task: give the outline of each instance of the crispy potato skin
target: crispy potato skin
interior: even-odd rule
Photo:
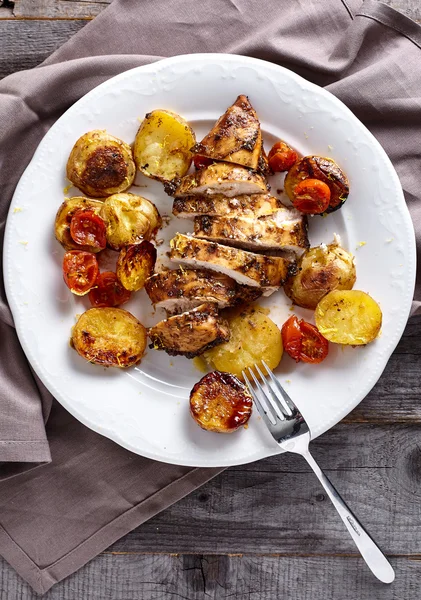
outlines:
[[[196,141],[194,132],[187,122],[181,116],[166,110],[154,110],[146,115],[137,133],[134,145],[134,157],[137,168],[146,176],[163,181],[167,181],[186,175],[192,160],[192,154],[190,150]]]
[[[93,363],[108,367],[127,368],[140,363],[146,347],[147,339],[146,328],[129,312],[118,308],[91,308],[81,315],[72,330],[71,343],[80,356]]]
[[[125,246],[139,243],[143,240],[149,240],[154,236],[161,225],[161,218],[157,209],[153,203],[145,198],[131,193],[123,193],[110,196],[104,202],[101,211],[101,216],[106,223],[106,235],[108,245],[115,250],[120,250]]]
[[[231,373],[242,379],[242,371],[264,360],[272,370],[277,367],[282,357],[283,349],[281,331],[273,321],[259,307],[253,307],[227,318],[232,334],[228,342],[206,351],[204,355],[205,360],[214,368],[218,370]]]
[[[336,289],[341,290],[351,290],[356,280],[356,271],[354,263],[354,257],[339,246],[332,244],[326,247],[319,246],[308,250],[299,260],[297,274],[288,279],[284,286],[284,291],[295,305],[314,310],[321,299],[328,293]]]
[[[382,322],[382,312],[376,301],[364,292],[356,290],[335,290],[326,295],[318,304],[315,313],[315,319],[316,325],[322,335],[327,339],[332,342],[344,345],[365,345],[373,341],[379,334]]]
[[[288,171],[284,184],[284,189],[291,201],[294,201],[294,190],[297,184],[305,179],[312,178],[318,179],[327,184],[331,192],[330,206],[325,213],[330,213],[340,208],[345,202],[349,194],[349,183],[347,177],[333,159],[314,155],[304,157],[294,164],[292,168]]]
[[[144,241],[139,244],[123,247],[120,251],[117,262],[116,271],[117,276],[124,288],[130,291],[137,291],[143,288],[148,277],[152,275],[157,255],[156,249],[149,241]]]
[[[57,211],[55,222],[55,237],[66,250],[74,250],[74,249],[92,252],[99,252],[100,248],[94,248],[90,246],[79,245],[74,242],[70,234],[70,224],[73,216],[79,209],[90,209],[99,215],[101,211],[103,203],[100,201],[90,199],[82,197],[74,197],[70,198],[66,198]]]
[[[95,130],[86,133],[79,138],[75,144],[68,159],[66,170],[68,179],[85,194],[91,197],[104,197],[127,190],[132,184],[136,173],[136,169],[130,146],[123,141],[109,134],[104,130]]]
[[[193,418],[203,429],[221,433],[231,433],[247,423],[251,415],[252,409],[252,397],[245,385],[232,374],[215,371],[204,376],[193,388],[190,395],[190,411]]]

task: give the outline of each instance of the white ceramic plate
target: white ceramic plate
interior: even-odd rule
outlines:
[[[256,414],[252,416],[249,427],[228,436],[202,431],[189,416],[188,397],[192,385],[204,375],[187,359],[149,350],[139,366],[126,371],[106,369],[86,363],[67,344],[76,315],[88,307],[87,300],[76,298],[65,288],[61,273],[63,251],[53,236],[54,217],[64,195],[66,161],[76,139],[88,130],[105,129],[131,144],[144,113],[156,108],[167,108],[184,116],[194,127],[198,141],[240,93],[248,95],[260,118],[267,150],[277,138],[284,138],[303,153],[332,156],[349,176],[351,192],[345,207],[326,218],[311,218],[309,228],[311,245],[331,241],[335,232],[341,235],[342,245],[356,255],[357,288],[368,292],[380,303],[384,317],[381,337],[365,348],[344,348],[331,344],[328,358],[320,365],[296,364],[286,355],[276,373],[309,422],[313,437],[318,436],[342,419],[363,399],[377,381],[402,334],[409,313],[415,280],[415,245],[413,228],[397,176],[383,149],[356,117],[334,96],[281,67],[246,57],[210,54],[175,57],[123,73],[94,89],[64,114],[44,137],[16,190],[8,218],[4,251],[6,289],[21,344],[36,373],[55,397],[81,422],[134,452],[164,462],[196,466],[223,466],[251,462],[279,451]],[[171,215],[171,200],[164,192],[162,185],[139,174],[133,191],[154,201],[162,214]],[[164,317],[161,313],[154,314],[144,290],[125,306],[148,327]],[[259,304],[269,306],[274,321],[280,326],[291,314],[287,298],[281,290]],[[161,262],[169,240],[176,231],[189,231],[189,222],[174,218],[162,232]],[[312,312],[297,308],[296,313],[311,321]],[[83,195],[73,188],[66,195]]]

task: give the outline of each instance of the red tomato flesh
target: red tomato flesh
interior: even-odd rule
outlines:
[[[85,246],[90,246],[96,249],[104,249],[106,246],[106,228],[104,220],[92,210],[88,209],[83,209],[77,211],[72,217],[70,225],[70,234],[73,240],[78,244]]]
[[[94,285],[99,272],[98,262],[95,255],[91,253],[77,250],[73,250],[65,253],[63,260],[63,278],[68,288],[76,295],[84,295],[89,292]]]
[[[300,354],[302,339],[302,335],[298,319],[294,314],[283,324],[281,331],[284,350],[294,359],[299,362],[300,358]]]
[[[89,291],[89,298],[90,302],[93,307],[112,307],[119,306],[127,302],[131,296],[131,292],[125,289],[118,279],[116,274],[113,272],[103,272],[98,275],[95,282],[95,286]]]
[[[278,141],[280,142],[275,143],[269,153],[268,158],[269,165],[273,172],[280,172],[289,170],[295,163],[298,159],[298,155],[296,151],[291,148],[288,144],[283,141]]]
[[[281,331],[284,350],[297,362],[302,361],[308,363],[316,364],[321,362],[328,356],[328,341],[323,337],[315,326],[303,320],[299,320],[294,314],[283,325]]]
[[[316,179],[305,179],[296,186],[294,190],[293,206],[303,213],[310,214],[319,214],[325,212],[329,205],[331,194],[330,189],[326,183]]]
[[[301,319],[300,324],[300,328],[303,336],[300,353],[300,359],[304,362],[316,364],[321,362],[328,356],[328,341],[321,335],[316,326],[313,325]]]

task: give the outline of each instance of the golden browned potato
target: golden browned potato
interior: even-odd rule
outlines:
[[[306,308],[315,309],[319,301],[329,292],[336,289],[343,290],[351,290],[356,280],[356,271],[354,263],[354,257],[336,244],[331,244],[312,248],[305,252],[299,260],[297,274],[289,278],[284,285],[284,291],[294,304]]]
[[[66,198],[59,208],[55,220],[55,237],[66,250],[72,250],[74,249],[93,252],[98,252],[100,248],[82,245],[75,243],[70,234],[70,225],[73,215],[78,211],[82,209],[88,209],[92,210],[97,214],[99,214],[103,206],[103,202],[82,197],[73,197],[71,198]]]
[[[163,181],[169,181],[176,177],[182,177],[188,172],[192,159],[192,154],[190,150],[196,142],[195,135],[191,127],[181,116],[166,110],[154,110],[146,115],[136,135],[133,152],[137,168],[146,176]]]
[[[215,371],[204,376],[193,388],[190,395],[190,411],[193,418],[205,430],[223,433],[231,433],[247,423],[252,411],[252,397],[246,386],[230,373]]]
[[[273,369],[277,367],[282,357],[283,351],[281,332],[275,323],[267,316],[263,310],[257,307],[253,307],[234,315],[228,319],[231,335],[230,340],[207,351],[203,355],[206,361],[214,368],[218,370],[232,373],[242,380],[242,371],[263,360]]]
[[[125,246],[138,243],[143,240],[149,240],[154,236],[161,225],[161,219],[158,211],[154,204],[145,198],[129,193],[113,194],[104,201],[101,212],[101,216],[106,223],[106,236],[108,245],[115,250],[119,250]]]
[[[109,367],[127,368],[140,362],[145,350],[147,340],[146,331],[142,324],[129,312],[118,308],[91,308],[80,316],[72,331],[71,343],[77,353],[90,362]]]
[[[331,342],[346,345],[364,345],[373,341],[379,334],[382,322],[382,312],[377,302],[364,292],[356,290],[335,290],[326,295],[318,304],[315,313],[315,319],[316,325],[322,335]]]
[[[124,288],[130,291],[137,291],[143,288],[147,279],[152,275],[157,255],[156,248],[148,241],[144,241],[139,244],[123,247],[120,251],[117,262],[116,271],[117,276]]]
[[[104,130],[95,130],[86,133],[79,138],[75,144],[68,159],[66,171],[68,179],[85,194],[92,197],[104,197],[127,190],[132,184],[136,173],[136,168],[133,159],[131,147],[123,141],[109,134]]]
[[[297,184],[304,180],[309,178],[321,180],[328,185],[331,193],[330,204],[325,213],[329,213],[339,209],[345,202],[349,194],[349,183],[347,177],[333,159],[314,155],[304,157],[294,164],[288,172],[285,179],[284,185],[284,189],[291,201],[294,201],[294,191]]]

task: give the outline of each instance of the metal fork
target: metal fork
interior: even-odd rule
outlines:
[[[300,454],[305,458],[323,486],[349,532],[367,565],[375,576],[384,583],[392,583],[395,577],[394,570],[382,552],[365,530],[346,504],[325,474],[324,474],[308,450],[311,437],[309,428],[304,418],[295,404],[280,384],[278,380],[265,362],[261,361],[267,373],[266,377],[257,364],[254,368],[261,378],[263,386],[259,381],[250,367],[247,375],[243,370],[243,376],[253,397],[255,403],[262,418],[274,439],[283,450]],[[249,376],[254,381],[254,387],[250,382]]]

